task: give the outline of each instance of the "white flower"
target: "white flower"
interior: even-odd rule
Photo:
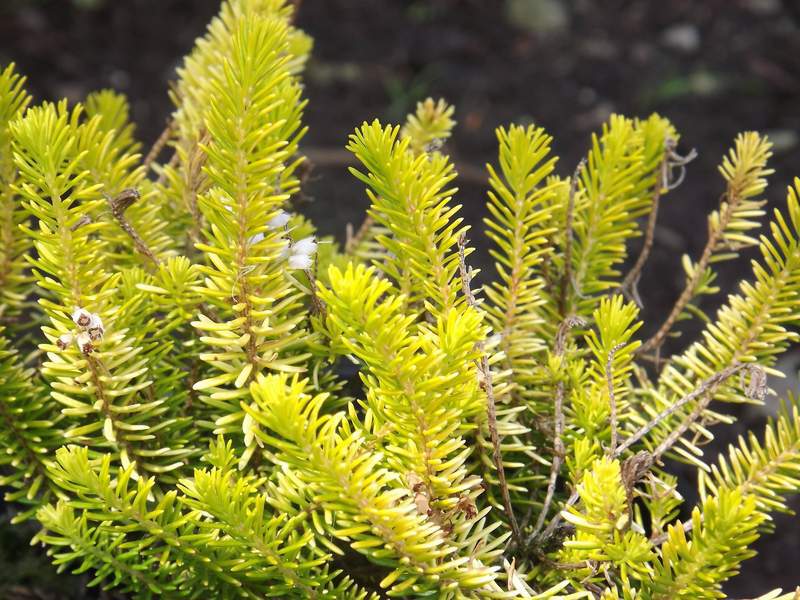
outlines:
[[[271,229],[279,229],[285,227],[291,219],[291,215],[285,211],[279,210],[277,214],[270,220],[268,221],[267,226]]]
[[[73,335],[70,333],[64,333],[57,339],[56,344],[60,350],[64,350],[72,343],[73,339]]]
[[[280,229],[285,227],[291,218],[292,215],[282,210],[279,210],[274,217],[267,222],[267,227],[272,230]],[[249,239],[249,244],[255,244],[265,239],[265,233],[258,233]]]
[[[88,311],[80,307],[76,307],[72,314],[72,320],[80,327],[85,328],[89,326],[92,320],[92,314]]]
[[[310,269],[313,264],[313,261],[311,257],[305,254],[292,254],[288,260],[288,265],[290,269],[300,269],[305,270]]]
[[[76,344],[82,353],[87,354],[92,352],[94,348],[90,335],[86,332],[80,332],[75,338]]]
[[[486,340],[486,346],[489,348],[493,348],[497,346],[501,343],[502,339],[502,334],[497,333],[488,337]]]
[[[104,328],[102,320],[99,315],[95,314],[91,314],[91,321],[88,327],[87,331],[91,340],[97,341],[103,338],[104,332]]]
[[[312,256],[317,249],[318,245],[316,239],[312,236],[310,236],[293,243],[291,250],[292,254]]]
[[[103,324],[101,317],[98,314],[94,313],[90,315],[90,322],[88,328],[91,329],[104,329]]]

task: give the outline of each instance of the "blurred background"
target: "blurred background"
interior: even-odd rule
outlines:
[[[740,130],[767,132],[774,144],[773,174],[768,193],[769,206],[783,207],[786,187],[800,169],[800,0],[672,0],[668,2],[621,0],[304,0],[298,3],[297,24],[316,40],[306,77],[309,132],[303,143],[313,166],[301,209],[315,219],[322,233],[344,238],[346,223],[360,224],[367,204],[362,187],[345,171],[349,158],[343,149],[350,131],[364,120],[399,122],[426,96],[443,97],[456,106],[458,126],[448,148],[460,171],[458,200],[478,246],[485,201],[485,163],[496,159],[495,127],[512,122],[538,124],[552,133],[562,174],[571,174],[595,132],[612,112],[644,117],[655,111],[671,119],[681,133],[680,151],[696,148],[700,155],[689,167],[687,181],[662,203],[654,250],[639,286],[645,320],[653,330],[668,312],[684,283],[680,255],[698,256],[706,240],[706,214],[715,208],[724,189],[715,167]],[[108,86],[128,94],[139,137],[147,148],[163,130],[171,110],[166,91],[181,60],[218,9],[219,0],[0,0],[0,66],[14,60],[37,100],[66,97],[77,102],[91,91]],[[27,549],[28,529],[9,527],[10,508],[0,507],[0,599],[114,597],[83,589],[88,578],[57,576],[37,549]],[[778,586],[793,588],[800,580],[795,564],[800,557],[800,519],[776,517],[779,536],[765,536],[758,544],[759,556],[745,563],[743,573],[727,587],[732,597],[745,598]],[[746,257],[720,267],[719,285],[726,292],[751,271]],[[765,411],[744,411],[738,432],[719,428],[720,444],[708,450],[711,455],[747,427],[761,428]],[[685,324],[670,349],[681,350],[697,331],[697,324]],[[793,389],[800,355],[796,353],[783,364]],[[684,469],[687,506],[692,506],[692,472]],[[488,273],[491,262],[482,246],[475,261]],[[712,314],[724,294],[703,304]]]

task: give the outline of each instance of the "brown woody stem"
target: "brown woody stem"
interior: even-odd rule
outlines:
[[[132,240],[136,249],[155,264],[159,266],[159,260],[147,245],[125,216],[125,211],[136,201],[141,197],[139,193],[136,189],[130,188],[123,191],[114,198],[109,198],[109,203],[112,214],[120,226],[128,235]]]
[[[509,521],[514,539],[519,543],[522,541],[521,531],[513,511],[501,453],[497,424],[496,407],[490,366],[485,351],[485,345],[482,341],[477,344],[480,355],[477,367],[482,380],[487,399],[487,420],[493,451],[493,461],[497,470],[498,479],[505,511]],[[466,235],[462,233],[458,241],[459,267],[463,291],[468,305],[477,309],[477,304],[470,286],[472,274],[467,268],[465,258]]]

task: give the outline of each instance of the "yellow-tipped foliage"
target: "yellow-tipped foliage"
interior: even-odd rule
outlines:
[[[587,159],[578,169],[558,164],[548,132],[534,125],[497,128],[498,152],[488,169],[487,232],[468,241],[455,199],[458,176],[445,148],[455,125],[453,107],[442,100],[421,101],[403,126],[375,121],[357,127],[347,143],[371,207],[362,225],[340,249],[333,237],[318,239],[314,223],[296,208],[304,180],[302,72],[312,41],[293,25],[293,6],[283,0],[229,0],[179,70],[173,119],[152,150],[142,153],[124,97],[106,89],[89,95],[84,104],[44,103],[34,108],[14,67],[0,69],[0,485],[17,521],[38,520],[35,541],[44,543],[58,569],[90,574],[90,583],[138,598],[378,598],[634,600],[725,597],[722,587],[753,553],[752,542],[771,529],[771,511],[788,511],[787,497],[800,488],[800,418],[793,398],[759,438],[750,433],[717,459],[704,446],[718,424],[735,420],[720,408],[722,402],[764,402],[781,353],[797,340],[800,284],[800,179],[789,191],[786,209],[775,210],[767,234],[758,235],[770,155],[769,140],[753,132],[740,135],[720,168],[725,191],[708,222],[706,248],[699,257],[674,259],[687,273],[685,290],[650,338],[643,337],[637,283],[653,243],[659,204],[667,192],[679,193],[687,161],[673,125],[657,114],[641,120],[614,115],[590,141]],[[752,277],[708,320],[697,303],[714,289],[713,265],[757,245]],[[698,314],[707,320],[701,337],[675,355],[663,351],[676,323]],[[698,466],[697,507],[685,507],[668,456]],[[496,268],[478,279],[468,263],[475,246],[488,243]],[[760,600],[789,600],[774,590]]]

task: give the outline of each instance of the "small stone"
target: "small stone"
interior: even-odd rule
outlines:
[[[581,44],[580,49],[583,55],[589,58],[599,60],[604,60],[608,61],[617,59],[619,54],[618,49],[610,40],[602,38],[588,38]]]
[[[569,16],[564,4],[558,0],[506,0],[506,7],[507,18],[512,24],[536,34],[550,34],[560,32],[567,28],[569,21]]]
[[[764,132],[769,139],[773,146],[773,151],[777,153],[786,152],[795,148],[800,140],[800,137],[797,132],[789,129],[781,129]]]
[[[779,0],[743,0],[744,7],[753,13],[758,15],[765,16],[774,15],[778,13],[782,10],[781,1]]]
[[[694,24],[687,23],[677,24],[665,30],[661,37],[663,43],[668,47],[687,54],[695,52],[699,47],[701,42],[699,30]]]

